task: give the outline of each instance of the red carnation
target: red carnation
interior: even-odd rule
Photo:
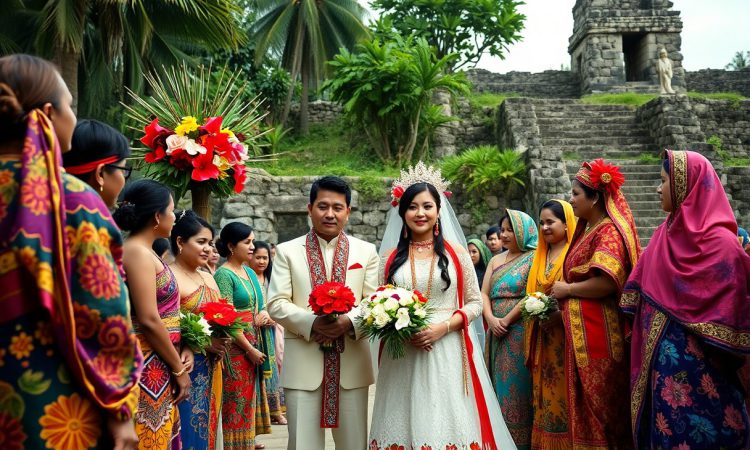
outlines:
[[[309,304],[311,308],[316,315],[337,315],[349,313],[355,305],[356,299],[351,289],[341,283],[333,282],[326,282],[316,287],[311,293],[309,299]]]
[[[620,171],[619,167],[613,164],[608,164],[602,158],[594,160],[590,164],[590,177],[592,184],[601,190],[605,190],[611,194],[614,194],[622,186],[625,181],[625,177]]]
[[[166,157],[166,150],[160,146],[155,148],[152,152],[147,153],[144,157],[144,160],[148,163],[154,163],[160,161]]]
[[[182,149],[176,149],[171,152],[170,158],[170,163],[178,169],[182,171],[188,170],[192,168],[192,157],[188,154],[186,150]]]

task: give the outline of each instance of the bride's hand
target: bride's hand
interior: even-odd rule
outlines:
[[[411,344],[418,348],[428,351],[431,351],[434,343],[445,335],[447,331],[445,326],[440,326],[436,324],[429,324],[426,328],[412,336],[411,340]]]

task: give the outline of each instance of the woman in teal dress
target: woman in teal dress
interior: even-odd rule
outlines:
[[[266,298],[272,270],[272,264],[270,256],[270,246],[264,241],[255,241],[255,248],[250,264],[257,277],[261,290],[262,295],[258,303],[258,313],[255,319],[255,323],[263,337],[258,343],[262,344],[261,351],[265,354],[267,359],[263,366],[264,372],[265,391],[267,396],[272,423],[284,425],[288,423],[285,418],[285,402],[283,389],[280,385],[280,376],[278,362],[276,354],[276,333],[277,323],[272,320],[265,309]]]
[[[260,392],[259,374],[266,356],[252,344],[257,344],[257,327],[253,326],[245,334],[235,339],[230,348],[230,356],[233,372],[225,371],[224,376],[223,423],[225,448],[247,449],[264,448],[262,444],[256,444],[258,396]],[[226,225],[222,230],[220,238],[215,244],[219,254],[227,258],[226,263],[217,270],[214,276],[222,296],[235,306],[236,310],[246,315],[252,324],[257,309],[258,299],[262,298],[260,287],[253,271],[245,265],[252,258],[254,234],[252,228],[240,222],[235,222]]]
[[[531,377],[524,363],[524,339],[525,329],[523,323],[519,320],[521,316],[519,302],[526,296],[526,287],[538,238],[535,221],[525,213],[508,209],[505,216],[500,221],[502,243],[509,250],[491,259],[483,282],[482,291],[485,302],[483,315],[488,327],[485,355],[487,367],[498,398],[505,421],[517,447],[522,450],[530,448],[533,417],[531,393]]]
[[[76,118],[70,107],[72,98],[60,75],[49,62],[29,55],[11,55],[0,58],[0,282],[2,310],[0,317],[0,447],[7,450],[54,448],[76,450],[117,448],[136,449],[137,439],[132,419],[138,399],[137,383],[143,362],[130,321],[127,292],[121,276],[122,237],[101,197],[82,181],[62,171],[60,152],[69,150]]]

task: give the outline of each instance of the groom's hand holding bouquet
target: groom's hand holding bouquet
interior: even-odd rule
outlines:
[[[356,299],[351,289],[339,282],[327,282],[318,286],[310,292],[309,304],[314,314],[318,316],[313,325],[313,339],[321,345],[321,350],[327,350],[332,348],[332,342],[342,336],[352,328],[351,320],[345,315],[353,309],[356,303]]]

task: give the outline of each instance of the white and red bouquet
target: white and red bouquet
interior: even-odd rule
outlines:
[[[350,288],[338,282],[326,282],[315,287],[311,292],[309,298],[309,305],[315,315],[327,317],[334,322],[340,315],[349,313],[356,305],[356,299],[354,294]],[[321,349],[325,351],[333,347],[332,343],[321,344]]]
[[[368,336],[372,341],[379,337],[384,343],[385,349],[393,360],[405,356],[406,343],[414,334],[424,329],[429,324],[430,312],[427,306],[427,298],[417,290],[412,291],[392,285],[385,285],[380,287],[367,299],[363,300],[362,307],[362,313],[359,319],[359,327],[363,335]]]
[[[248,328],[252,322],[252,316],[238,312],[233,305],[224,299],[219,301],[206,303],[200,307],[198,311],[208,323],[211,332],[211,336],[223,340],[236,338],[241,333],[248,330]],[[230,356],[227,351],[224,355],[224,363],[226,369],[233,378],[236,374],[232,368]]]

